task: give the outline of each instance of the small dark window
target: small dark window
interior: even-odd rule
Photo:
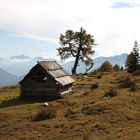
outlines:
[[[47,82],[47,77],[46,76],[42,78],[38,81],[41,82]]]
[[[45,76],[43,79],[43,81],[47,81],[47,77]]]

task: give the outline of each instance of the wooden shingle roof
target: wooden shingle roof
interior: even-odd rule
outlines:
[[[74,81],[69,75],[65,70],[64,72],[64,69],[55,61],[38,61],[38,63],[46,72],[60,84],[63,86],[69,84],[74,83]]]
[[[34,67],[30,70],[30,71],[20,83],[22,83],[22,81],[23,81],[28,77],[29,77],[31,72],[37,68],[35,67],[40,67],[44,70],[42,71],[48,74],[57,82],[61,85],[63,86],[74,83],[74,79],[71,78],[69,74],[65,71],[64,70],[56,61],[39,61],[37,62],[38,64]]]

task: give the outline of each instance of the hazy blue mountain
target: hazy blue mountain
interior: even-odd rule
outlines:
[[[30,59],[30,57],[28,56],[23,55],[19,55],[17,56],[11,56],[10,59],[25,60]]]
[[[3,69],[8,72],[12,74],[17,75],[19,77],[23,76],[27,74],[31,68],[37,64],[37,61],[55,61],[55,59],[48,59],[41,57],[36,57],[28,61],[24,61],[16,62],[16,63],[11,65],[7,67],[4,67]]]
[[[7,72],[0,68],[0,86],[13,85],[17,84],[18,82],[18,77]]]
[[[127,57],[127,54],[120,54],[122,55],[118,55],[110,57],[99,57],[95,59],[94,58],[95,66],[94,64],[95,69],[99,67],[104,61],[109,61],[112,65],[119,64],[119,65],[124,67],[125,65],[125,61]]]
[[[32,67],[37,64],[37,61],[40,61],[47,60],[42,58],[41,60],[41,56],[39,59],[35,58],[31,60],[27,61],[23,61],[17,62],[14,64],[7,67],[3,68],[4,70],[12,74],[14,74],[20,77],[27,74]]]
[[[35,57],[35,58],[27,60],[28,61],[13,61],[15,62],[11,61],[7,60],[8,61],[4,60],[0,60],[0,67],[4,70],[13,75],[15,75],[19,77],[26,75],[33,66],[37,64],[37,61],[55,60],[56,61],[55,59],[48,59],[41,57]],[[94,65],[92,69],[93,70],[98,68],[103,62],[107,60],[108,61],[114,65],[116,64],[120,64],[119,65],[124,67],[125,62],[127,55],[128,54],[120,54],[122,55],[118,55],[110,57],[99,57],[94,59],[93,62],[94,60]],[[59,61],[57,61],[67,72],[71,73],[71,70],[73,66],[74,62],[75,61],[66,62],[68,63],[63,63]],[[80,61],[78,68],[77,67],[77,72],[80,73],[85,72],[85,70],[86,66],[82,63]],[[5,66],[2,64],[6,63],[6,65]]]
[[[121,66],[125,67],[125,61],[127,57],[127,54],[120,54],[122,55],[118,55],[110,57],[98,57],[94,59],[93,58],[94,64],[94,65],[92,69],[93,70],[98,68],[98,66],[99,68],[101,64],[105,61],[109,61],[112,65],[119,64]],[[64,69],[70,73],[71,73],[71,70],[73,66],[74,62],[75,61],[71,61],[67,63],[66,63],[63,65]],[[86,66],[81,62],[80,61],[78,68],[77,69],[77,73],[80,73],[85,72]]]
[[[0,67],[2,68],[7,67],[15,63],[15,62],[10,61],[7,59],[0,59]]]

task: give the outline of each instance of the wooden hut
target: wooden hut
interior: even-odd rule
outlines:
[[[55,61],[39,61],[30,71],[24,78],[23,80],[19,82],[21,91],[21,96],[47,96],[56,97],[60,97],[60,95],[68,91],[72,85],[73,85],[74,81],[66,71],[64,71],[62,67]]]

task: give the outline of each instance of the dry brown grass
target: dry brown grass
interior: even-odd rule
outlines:
[[[9,87],[0,89],[0,98],[1,102],[0,109],[0,140],[27,140],[38,139],[45,140],[47,137],[47,140],[63,140],[61,139],[70,140],[118,140],[139,140],[140,138],[140,77],[136,76],[131,77],[131,75],[124,72],[118,73],[104,73],[101,79],[97,78],[100,73],[94,74],[87,74],[85,78],[80,75],[75,75],[76,82],[73,88],[73,92],[61,99],[54,101],[50,101],[48,106],[45,109],[41,100],[26,100],[19,99],[19,88],[17,87],[13,88]],[[58,111],[53,119],[47,119],[40,121],[36,121],[34,122],[30,120],[38,111],[43,110],[48,108]],[[129,76],[135,82],[137,86],[137,90],[133,92],[130,91],[130,88],[118,88],[118,81]],[[111,86],[117,90],[117,96],[104,101],[103,97],[106,91],[110,89]],[[93,83],[98,83],[99,87],[94,90],[89,89]]]

